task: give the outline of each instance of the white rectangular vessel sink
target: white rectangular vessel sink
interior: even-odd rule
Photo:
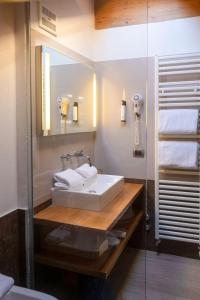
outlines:
[[[66,207],[84,209],[89,210],[100,211],[122,191],[124,183],[124,177],[122,176],[109,175],[101,174],[97,174],[95,177],[85,182],[82,187],[78,190],[75,189],[63,190],[52,189],[52,198],[53,204]]]

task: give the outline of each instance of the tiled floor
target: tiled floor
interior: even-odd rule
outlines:
[[[119,291],[117,300],[145,300],[145,285],[146,287],[146,300],[196,300],[200,299],[200,261],[193,259],[180,257],[172,255],[160,254],[148,251],[138,251],[130,248],[125,251],[113,273],[113,286],[118,286]],[[117,276],[119,281],[117,284]],[[121,280],[120,284],[119,273]],[[146,270],[146,276],[145,273],[145,268]]]
[[[49,277],[49,270],[40,277],[40,281],[38,287],[39,289],[50,293],[56,296],[61,300],[136,300],[200,300],[200,260],[198,260],[163,254],[158,255],[156,252],[144,251],[127,248],[120,258],[115,268],[107,281],[89,278],[84,276],[80,276],[79,285],[76,289],[70,289],[66,286],[66,282],[63,278],[62,274],[57,273],[57,276]]]

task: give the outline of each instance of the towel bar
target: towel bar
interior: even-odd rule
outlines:
[[[185,217],[186,222],[169,221],[168,221],[160,219],[162,220],[160,220],[160,224],[173,225],[181,227],[183,227],[187,226],[187,228],[194,228],[199,230],[199,224],[197,224],[187,223],[188,219],[187,221]]]
[[[166,86],[175,86],[179,85],[182,86],[186,86],[199,85],[200,84],[200,80],[190,81],[192,80],[188,81],[185,80],[181,81],[175,81],[159,82],[158,85],[159,87]]]
[[[187,70],[177,71],[173,71],[159,72],[159,76],[164,76],[175,75],[179,75],[194,74],[200,74],[200,70],[195,69],[193,70]]]
[[[159,134],[159,139],[176,139],[174,140],[181,139],[200,139],[200,135],[198,134],[194,135],[196,134],[192,134],[184,135],[186,134],[180,135],[172,135],[168,134],[170,135],[166,134],[167,135],[162,134],[160,136]]]
[[[161,169],[160,168],[159,173],[165,174],[178,175],[183,175],[196,176],[200,176],[200,172],[198,171],[187,171],[175,170],[171,170]]]
[[[170,65],[182,64],[195,63],[200,63],[200,59],[183,59],[179,60],[175,60],[161,61],[159,62],[159,66]]]
[[[183,185],[184,187],[187,186],[191,186],[200,187],[200,182],[183,181],[178,181],[170,180],[172,181],[168,180],[159,180],[159,184],[164,184],[179,185]]]
[[[169,103],[159,104],[159,106],[160,108],[165,107],[179,107],[177,108],[184,107],[189,107],[187,108],[192,107],[200,107],[200,102],[192,102],[190,103],[180,103],[182,104],[178,103]]]

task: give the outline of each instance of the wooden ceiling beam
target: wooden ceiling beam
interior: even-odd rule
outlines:
[[[157,22],[176,19],[198,16],[200,16],[200,1],[198,0],[145,0],[95,0],[95,21],[96,29],[100,29],[113,27],[130,25],[141,24],[149,22]]]

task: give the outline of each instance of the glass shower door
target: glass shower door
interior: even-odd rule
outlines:
[[[32,133],[33,145],[33,195],[35,246],[34,252],[35,262],[35,288],[56,296],[60,299],[73,299],[128,300],[132,299],[145,300],[146,294],[146,201],[147,121],[148,102],[146,88],[148,69],[148,48],[147,0],[140,5],[141,11],[129,24],[129,20],[118,26],[100,30],[92,28],[92,36],[84,34],[84,26],[78,27],[92,15],[85,15],[85,6],[74,1],[54,0],[45,1],[45,9],[56,13],[58,33],[57,37],[49,35],[37,22],[37,6],[35,1],[31,1],[32,20],[31,24],[32,78],[32,97],[33,129]],[[87,44],[85,40],[87,36],[91,47],[87,59],[82,52],[81,61],[86,61],[93,64],[97,80],[97,127],[96,134],[85,132],[45,136],[38,135],[37,127],[38,107],[42,106],[38,99],[36,77],[38,64],[36,57],[36,46],[45,45],[64,54],[68,53],[78,58],[81,52],[85,50]],[[99,174],[103,173],[109,175],[122,175],[133,196],[126,203],[126,196],[119,201],[119,206],[102,213],[82,211],[77,218],[75,213],[64,216],[65,208],[60,208],[57,220],[48,218],[48,216],[54,218],[51,189],[54,183],[53,178],[54,174],[68,168],[75,169],[85,161],[71,155],[81,150],[90,157],[93,164],[97,167]],[[83,104],[85,99],[81,98],[75,89],[80,83],[77,76],[71,93],[66,87],[73,73],[61,73],[67,67],[73,69],[74,61],[65,60],[64,65],[55,60],[50,64],[53,54],[45,55],[43,69],[48,72],[51,82],[50,97],[51,103],[45,116],[47,121],[49,109],[54,110],[59,122],[66,121],[65,115],[59,113],[59,98],[66,104],[64,111],[72,108],[71,103],[76,102]],[[113,229],[115,225],[120,225],[125,233],[120,237],[113,236]],[[92,222],[97,226],[85,229],[86,222],[93,213],[95,217]],[[79,111],[79,122],[70,122],[71,126],[78,128],[82,117],[81,105],[78,105]],[[99,244],[105,246],[107,251],[94,251]],[[45,133],[50,130],[49,123],[44,121]],[[71,112],[67,121],[73,121]],[[122,105],[126,107],[126,115],[124,111]],[[69,106],[65,103],[69,100]],[[95,192],[92,188],[91,194]]]
[[[167,20],[165,14],[158,16],[158,22],[154,23],[153,15],[153,7],[149,7],[148,40],[148,56],[151,61],[148,65],[148,114],[147,127],[151,129],[147,133],[148,146],[147,183],[147,209],[150,220],[147,236],[146,299],[198,299],[200,294],[199,286],[195,278],[197,278],[200,266],[199,261],[199,202],[200,198],[199,189],[199,112],[200,100],[199,96],[200,80],[199,74],[200,48],[197,42],[200,29],[198,12],[192,9],[192,3],[187,5],[183,5],[181,12],[178,8],[176,17],[172,13]],[[173,9],[175,4],[171,2],[167,4]],[[192,278],[193,283],[188,281],[188,277]],[[185,18],[186,13],[189,17]],[[159,8],[162,9],[162,3]]]
[[[31,283],[32,267],[32,251],[33,247],[32,234],[32,169],[31,144],[32,140],[31,131],[31,115],[30,82],[30,62],[29,27],[30,23],[29,12],[29,1],[1,1],[0,6],[0,20],[1,24],[0,37],[0,45],[1,109],[1,170],[4,170],[4,175],[1,179],[0,222],[0,273],[12,277],[17,285],[30,287]],[[9,285],[5,287],[5,292],[10,289]]]

